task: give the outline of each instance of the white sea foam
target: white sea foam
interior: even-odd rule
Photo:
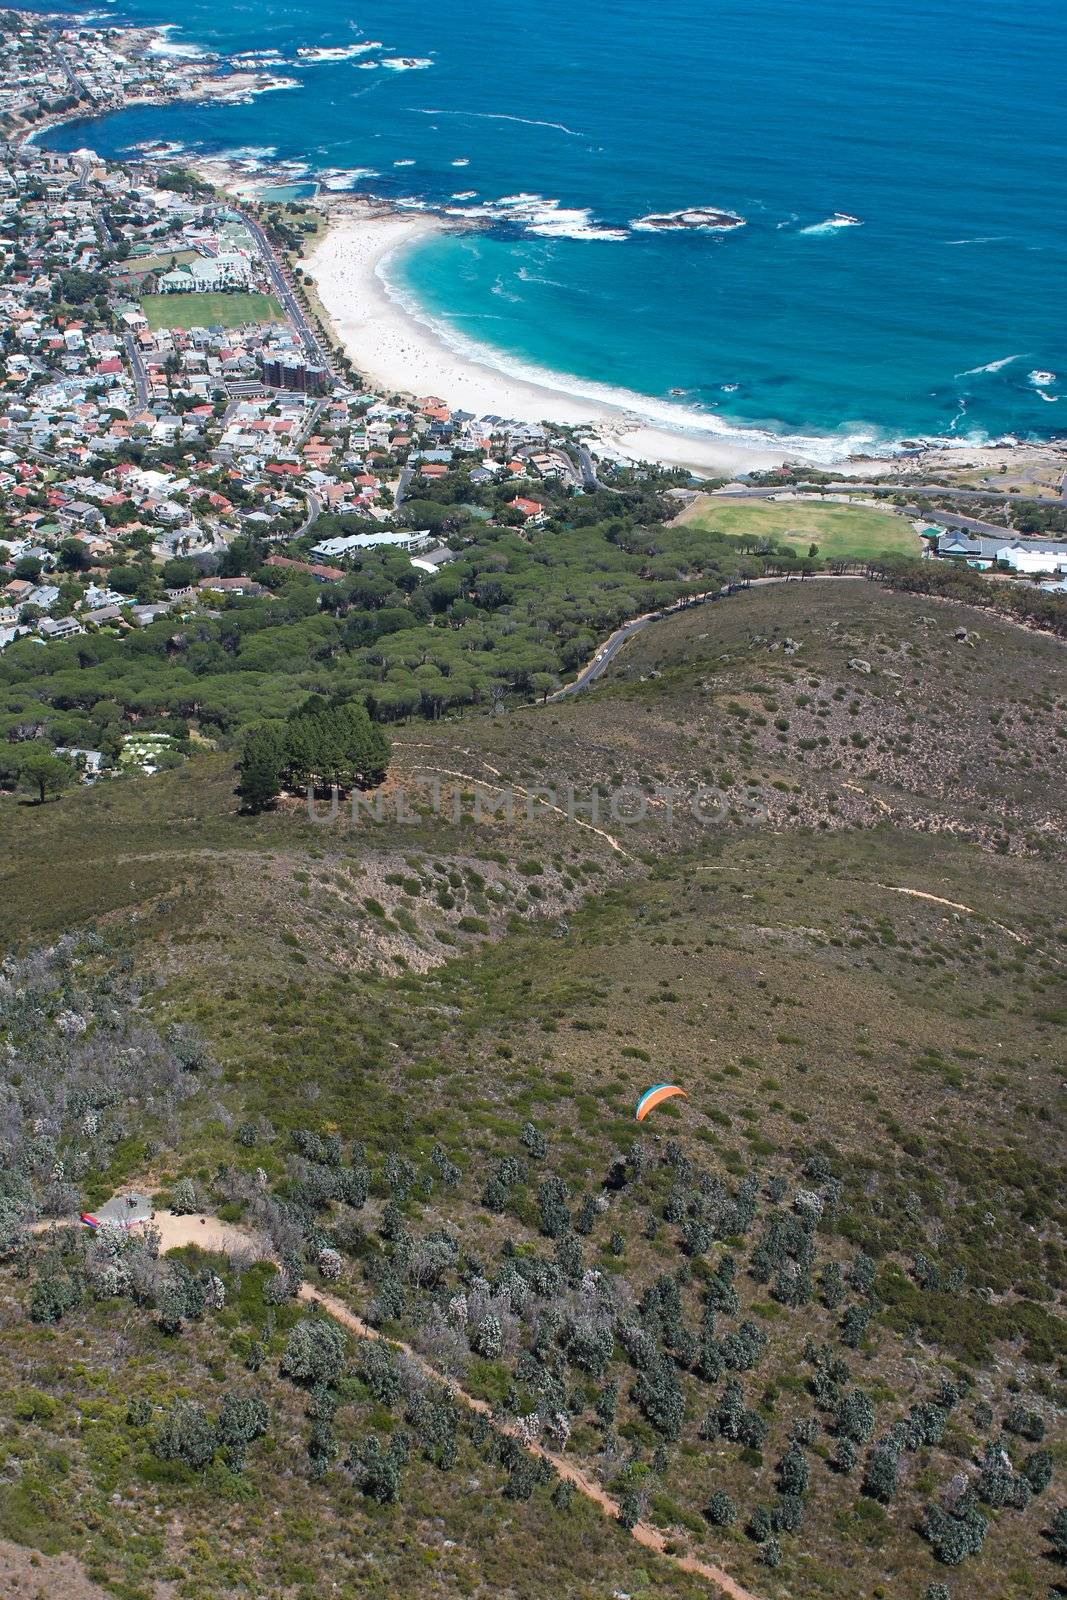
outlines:
[[[830,217],[819,223],[808,226],[798,230],[801,234],[812,236],[821,236],[832,235],[843,229],[862,225],[862,220],[848,214],[836,212]]]
[[[230,106],[249,105],[260,95],[276,91],[301,88],[301,83],[296,79],[280,77],[268,79],[254,87],[241,89],[224,95],[216,95],[204,98],[196,103],[203,106],[222,105]]]
[[[831,464],[857,453],[889,456],[897,446],[880,438],[875,429],[860,425],[847,432],[829,436],[772,433],[765,430],[730,424],[719,416],[531,364],[472,339],[427,314],[419,302],[389,277],[389,266],[402,249],[380,260],[375,271],[387,294],[413,318],[430,329],[439,340],[461,357],[516,379],[580,399],[612,407],[632,420],[632,426],[649,425],[664,427],[683,437],[701,438],[717,437],[743,448],[783,450],[812,461]]]
[[[261,146],[245,145],[221,151],[218,158],[235,162],[244,161],[262,162],[277,156],[277,147],[272,145]]]
[[[949,246],[957,246],[980,245],[988,243],[1005,241],[1009,236],[977,236],[979,237],[957,239],[946,241]]]
[[[955,374],[956,378],[975,375],[996,373],[1024,357],[1020,353],[991,361],[986,364],[974,367]]]
[[[621,242],[628,237],[627,230],[608,227],[596,222],[590,208],[564,208],[558,200],[546,198],[536,193],[521,192],[471,207],[452,206],[446,208],[446,214],[473,221],[521,226],[528,235],[536,237]]]
[[[480,120],[496,120],[536,127],[541,127],[559,131],[571,137],[585,137],[582,133],[558,122],[527,118],[511,114],[481,112],[435,108],[418,108],[420,114],[431,116],[449,116]]]
[[[1036,392],[1041,399],[1047,403],[1057,403],[1060,397],[1057,395],[1050,395],[1043,388],[1038,388]]]
[[[384,58],[381,65],[395,72],[426,69],[433,66],[432,58],[422,58],[398,57],[396,58]]]
[[[457,158],[452,160],[450,164],[454,167],[459,168],[469,166],[470,163],[469,158]]]
[[[272,70],[293,64],[277,50],[265,50],[261,52],[245,52],[228,58],[229,64],[233,69],[240,71],[259,69]]]
[[[361,63],[360,70],[376,70],[380,67],[381,63],[374,61]]]
[[[542,220],[526,224],[526,233],[536,237],[622,242],[628,238],[628,231],[593,225],[589,211],[577,208],[569,210],[562,209]]]
[[[415,166],[416,164],[415,160],[410,158],[395,160],[392,164],[393,166],[398,168]]]
[[[1028,381],[1038,389],[1044,389],[1056,381],[1056,372],[1039,369],[1035,369],[1028,374]]]
[[[157,28],[156,34],[148,48],[149,54],[172,58],[191,59],[203,56],[207,53],[203,48],[195,44],[171,39],[169,35],[178,29],[179,24],[168,24]]]
[[[327,47],[299,47],[296,53],[302,62],[311,64],[344,61],[383,47],[381,41],[361,42],[345,46]]]
[[[354,169],[328,169],[315,175],[323,188],[332,192],[341,192],[354,189],[361,180],[373,178],[380,175],[375,169],[363,168]]]

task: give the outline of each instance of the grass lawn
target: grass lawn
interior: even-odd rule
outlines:
[[[820,557],[827,559],[862,559],[884,554],[919,555],[921,541],[906,518],[862,505],[809,501],[779,503],[757,502],[732,502],[703,497],[684,516],[684,520],[723,534],[767,536],[789,545],[803,555],[815,543]]]
[[[203,327],[236,327],[248,323],[265,323],[285,320],[281,307],[273,296],[260,293],[189,293],[166,295],[150,295],[142,298],[141,307],[151,329]]]
[[[132,255],[117,265],[116,271],[128,273],[145,273],[168,270],[172,265],[183,265],[197,259],[198,252],[194,250],[178,250],[174,251],[141,256]]]

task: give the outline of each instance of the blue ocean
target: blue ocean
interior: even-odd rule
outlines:
[[[264,0],[227,6],[188,0],[168,37],[172,50],[271,51],[296,86],[235,106],[142,107],[52,131],[46,143],[120,157],[145,140],[166,139],[203,153],[254,152],[357,176],[330,179],[386,197],[435,207],[488,208],[498,220],[483,232],[435,237],[391,265],[395,291],[448,331],[570,388],[601,387],[682,424],[695,412],[723,432],[825,436],[827,452],[913,439],[1047,438],[1067,433],[1067,338],[1065,334],[1067,99],[1062,93],[1067,17],[1062,0],[1035,0],[1023,11],[985,0],[674,0],[436,8],[410,0]],[[746,225],[725,231],[649,231],[645,219],[695,208],[734,212]],[[114,0],[105,17],[116,22],[175,23],[163,0]],[[314,59],[296,52],[327,46],[343,58]]]

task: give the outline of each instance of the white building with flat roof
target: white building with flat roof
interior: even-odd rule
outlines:
[[[996,551],[996,559],[1017,572],[1027,574],[1067,572],[1067,547],[1059,540],[1048,544],[1036,543],[1006,545]]]
[[[429,530],[408,533],[384,531],[378,532],[334,537],[322,541],[312,547],[311,554],[316,560],[325,561],[350,556],[362,551],[383,548],[392,548],[408,552],[424,547],[432,539]]]

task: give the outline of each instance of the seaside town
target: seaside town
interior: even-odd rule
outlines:
[[[5,43],[0,92],[0,320],[3,330],[0,424],[0,652],[26,638],[39,647],[102,631],[122,635],[309,581],[324,588],[340,583],[369,552],[386,553],[417,578],[436,575],[464,546],[451,511],[462,503],[467,519],[540,535],[570,498],[646,474],[595,457],[577,432],[452,409],[440,397],[383,395],[363,384],[304,285],[299,264],[307,208],[246,205],[175,162],[144,158],[123,168],[103,163],[88,149],[60,155],[39,147],[31,136],[58,119],[144,98],[259,92],[277,83],[273,74],[248,70],[205,79],[205,65],[150,54],[150,32],[53,25],[10,11],[0,16]],[[951,511],[931,522],[918,506],[906,507],[923,533],[925,554],[1063,587],[1067,570],[1064,457],[1052,450],[1042,459],[1048,508],[1043,539]],[[152,771],[162,746],[134,739],[122,759]],[[687,472],[658,474],[683,505],[696,487]],[[767,494],[772,475],[722,486],[725,494]],[[94,750],[78,758],[93,775],[105,758]],[[785,493],[797,473],[780,473]]]
[[[419,147],[384,94],[381,170],[311,165],[374,154],[361,109],[321,143],[293,72],[341,82],[314,114],[338,125],[364,67],[415,69],[497,60],[504,111],[450,109],[540,130],[514,137],[531,184],[568,194],[526,151],[566,145],[589,168],[614,49],[679,104],[696,43],[717,126],[756,128],[740,60],[770,82],[776,51],[830,141],[843,144],[839,60],[887,92],[873,149],[902,142],[890,32],[776,5],[771,49],[746,8],[679,7],[655,20],[636,5],[589,10],[598,56],[554,73],[574,44],[558,17],[413,13],[425,55],[378,60],[344,7],[218,20],[286,46],[217,56],[162,27],[0,10],[0,1277],[0,1600],[1006,1600],[1067,1599],[1067,1237],[1062,1142],[1067,714],[1067,438],[942,434],[908,438],[859,421],[802,434],[725,373],[671,264],[687,254],[711,290],[723,261],[742,262],[746,353],[763,308],[744,263],[783,226],[765,208],[656,210],[620,229],[540,194],[489,200],[485,127],[421,135],[473,188],[444,199],[407,151]],[[638,394],[610,340],[584,321],[589,363],[524,359],[509,289],[533,259],[570,264],[643,260],[702,382],[671,388],[673,355]],[[959,373],[1057,414],[1058,363],[1002,304],[1013,352]],[[862,277],[852,245],[886,252],[885,216],[836,211],[781,253],[838,251],[821,292]],[[637,94],[621,107],[660,165],[706,143]],[[418,275],[439,253],[472,264],[466,313]],[[778,79],[771,137],[798,136]],[[986,166],[1014,202],[1020,170]],[[813,303],[786,269],[796,320]]]

